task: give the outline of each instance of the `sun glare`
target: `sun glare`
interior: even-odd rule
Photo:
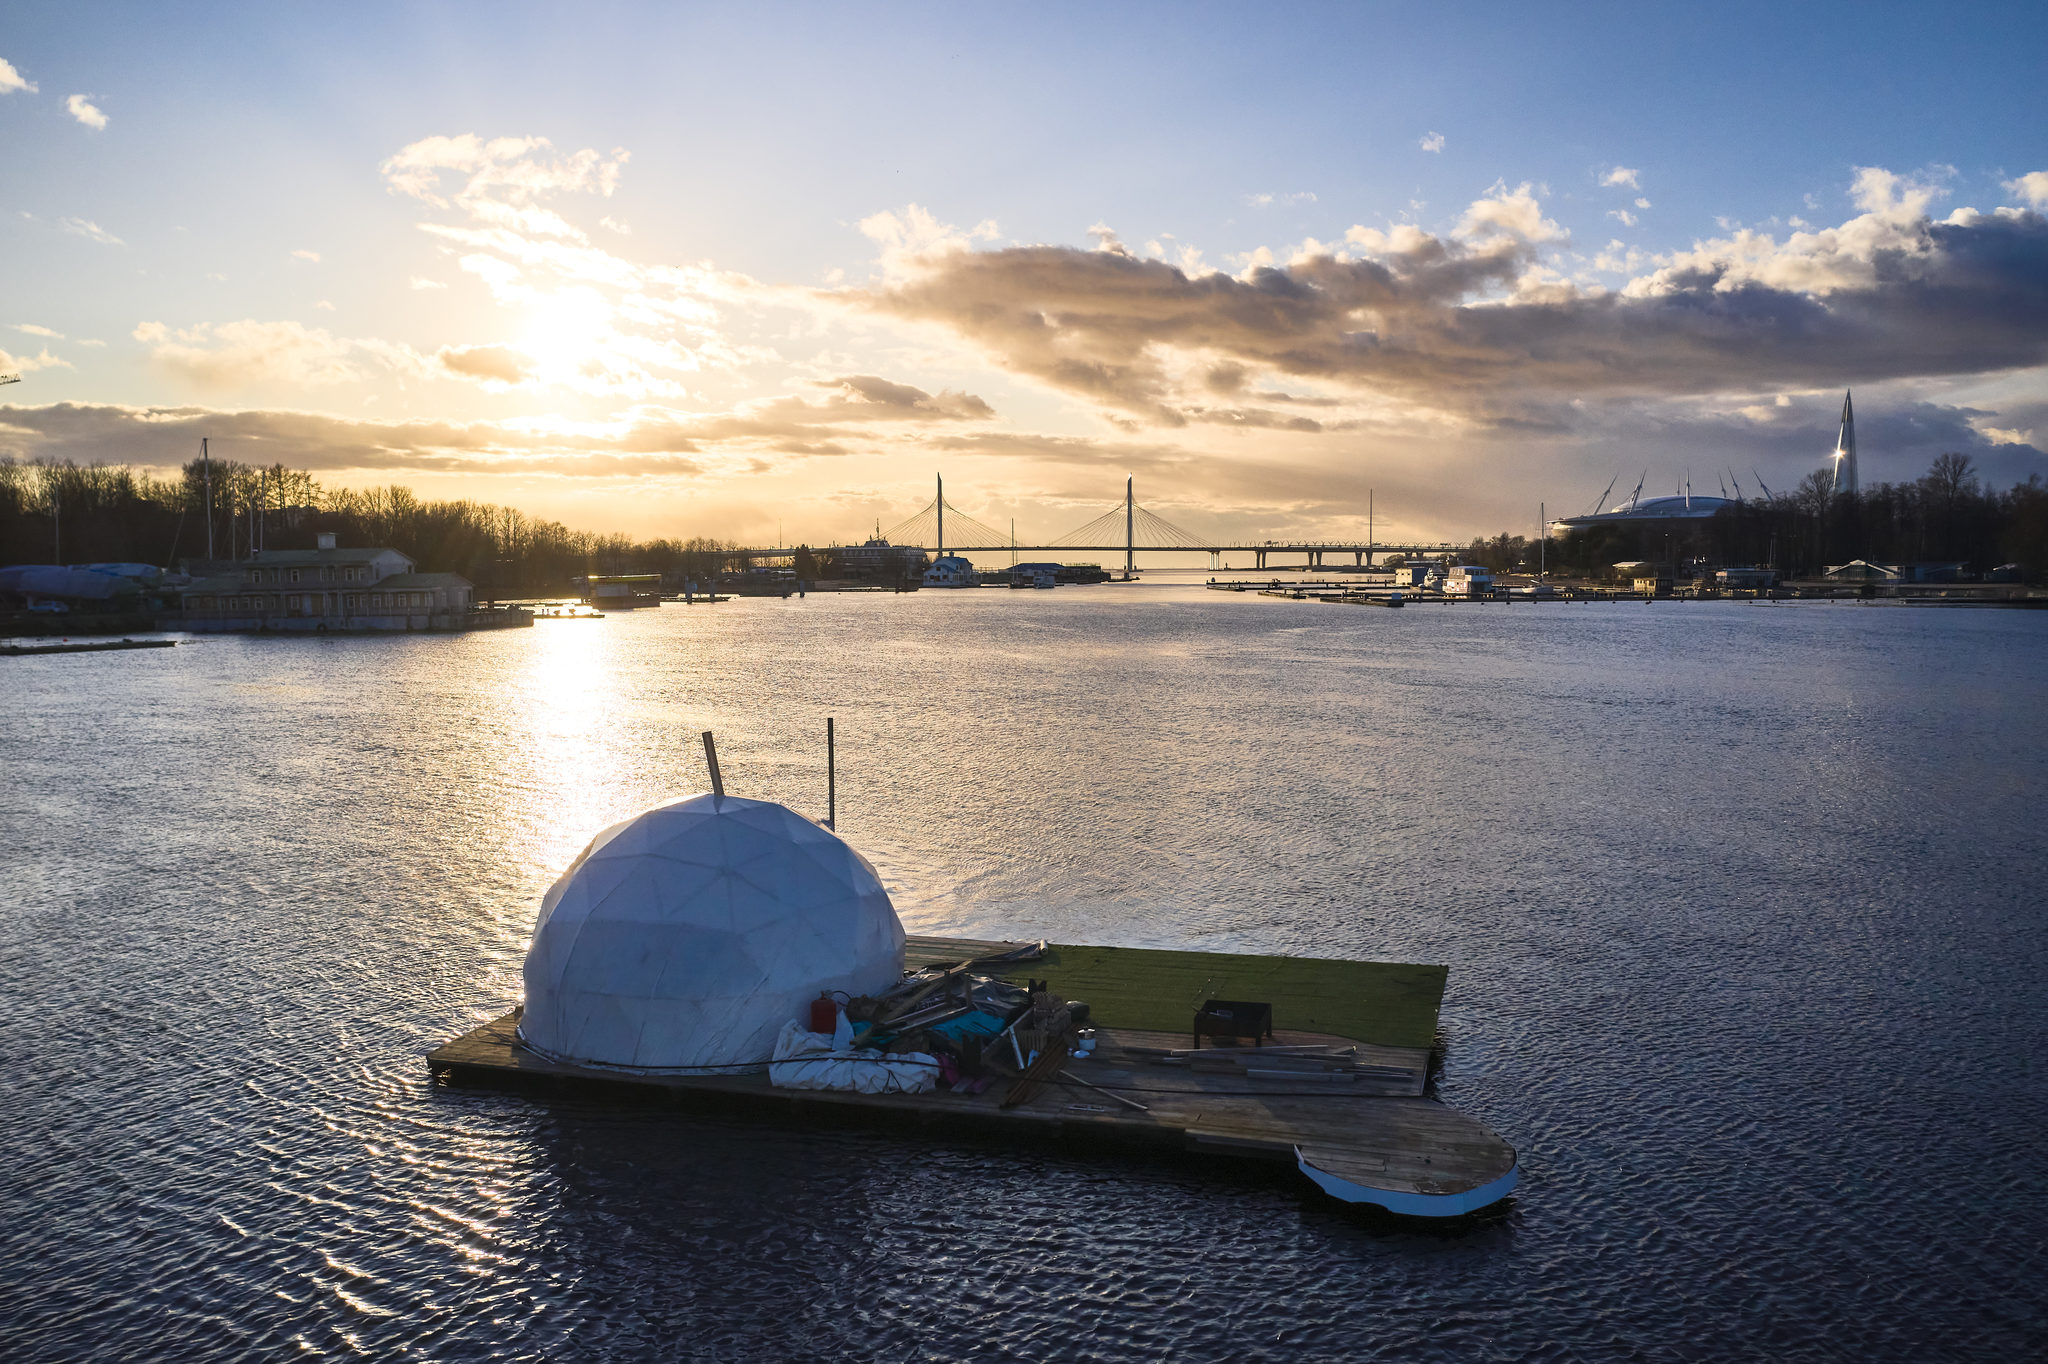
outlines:
[[[543,296],[528,305],[526,322],[516,345],[533,358],[544,381],[566,381],[584,373],[593,365],[603,365],[613,335],[611,307],[602,296],[591,290],[577,288]]]

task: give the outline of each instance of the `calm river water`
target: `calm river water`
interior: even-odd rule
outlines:
[[[1915,1359],[2019,1357],[2048,1349],[2048,924],[2048,614],[1745,604],[1360,610],[1151,586],[744,601],[469,636],[339,640],[195,639],[172,651],[1,660],[0,902],[0,1339],[6,1358],[1280,1359]],[[509,1006],[538,897],[596,829],[662,796],[705,785],[695,734],[716,729],[728,788],[822,815],[824,717],[839,720],[841,830],[881,867],[912,930],[1448,962],[1441,1097],[1491,1123],[1522,1151],[1524,1184],[1504,1215],[1447,1232],[1362,1221],[1285,1173],[932,1141],[431,1088],[423,1052]]]

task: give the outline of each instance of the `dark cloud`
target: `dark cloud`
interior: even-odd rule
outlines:
[[[722,413],[691,414],[653,406],[630,410],[613,431],[548,430],[521,423],[369,420],[287,410],[223,411],[200,407],[146,408],[107,404],[60,404],[38,407],[0,407],[0,455],[172,467],[195,456],[201,436],[210,438],[220,458],[317,470],[336,469],[513,472],[539,470],[569,474],[698,473],[704,466],[691,456],[768,451],[800,457],[852,454],[865,425],[882,429],[988,420],[994,412],[975,395],[953,392],[935,394],[870,376],[832,381],[839,395],[816,403],[787,397]],[[480,347],[441,353],[442,363],[470,365],[464,372],[515,382],[492,368],[517,354]]]
[[[1708,244],[1621,292],[1587,293],[1544,279],[1540,241],[1501,233],[1474,242],[1411,231],[1375,242],[1369,259],[1319,254],[1241,276],[1199,275],[1119,251],[1036,246],[932,255],[912,278],[855,295],[866,307],[895,316],[942,323],[982,346],[1006,366],[1161,426],[1210,419],[1183,387],[1234,397],[1254,371],[1331,382],[1466,416],[1529,421],[1521,408],[1556,398],[1676,397],[1994,372],[2048,363],[2048,218],[2009,210],[1945,223],[1905,216],[1895,203],[1842,226],[1836,238]],[[1202,357],[1199,376],[1185,382],[1173,353]]]
[[[1199,454],[1171,445],[1124,441],[1103,441],[1091,438],[994,431],[969,435],[932,437],[921,447],[935,454],[941,453],[1029,460],[1051,464],[1117,470],[1127,473],[1180,473],[1203,460]]]
[[[0,407],[0,455],[170,468],[196,457],[205,436],[216,458],[321,471],[350,470],[449,472],[547,472],[600,476],[698,473],[702,465],[682,456],[694,446],[658,440],[616,441],[590,435],[540,433],[510,425],[421,421],[376,422],[285,410],[221,411],[197,407],[141,408],[113,405],[59,404],[41,407]]]
[[[438,362],[449,371],[470,378],[497,381],[515,386],[527,377],[531,369],[530,360],[521,352],[505,346],[470,346],[466,347],[443,347],[436,355]]]
[[[838,390],[847,397],[869,406],[894,409],[902,415],[940,420],[985,420],[995,418],[995,412],[985,401],[974,395],[948,390],[935,397],[921,389],[874,376],[858,375],[823,381],[819,386]]]

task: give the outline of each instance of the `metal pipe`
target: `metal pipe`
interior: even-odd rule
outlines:
[[[701,735],[715,801],[723,796],[722,780],[712,731],[704,731]]]

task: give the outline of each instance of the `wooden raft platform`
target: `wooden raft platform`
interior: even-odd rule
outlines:
[[[431,1073],[448,1083],[490,1086],[622,1086],[663,1091],[684,1102],[743,1106],[804,1120],[832,1117],[970,1127],[1025,1141],[1072,1138],[1178,1148],[1247,1159],[1291,1162],[1333,1197],[1419,1217],[1459,1216],[1496,1203],[1517,1181],[1516,1151],[1485,1125],[1423,1095],[1445,968],[1052,944],[1044,957],[1008,966],[1002,974],[1048,980],[1059,995],[1089,1001],[1099,1032],[1094,1056],[1067,1060],[1059,1075],[1030,1100],[1003,1111],[1001,1081],[976,1096],[944,1090],[916,1096],[774,1088],[766,1075],[644,1075],[551,1061],[525,1049],[517,1039],[517,1010],[436,1049],[427,1058]],[[1357,1061],[1377,1071],[1342,1084],[1297,1079],[1255,1079],[1157,1063],[1160,1052],[1190,1047],[1188,1023],[1205,998],[1259,998],[1274,1005],[1277,1025],[1273,1045],[1334,1044],[1357,1047]],[[912,938],[906,965],[949,964],[1022,944],[940,938]],[[1345,983],[1380,988],[1380,999],[1347,994]],[[1415,1035],[1425,1011],[1429,1030],[1418,1046]],[[1108,1094],[1146,1105],[1146,1112],[1127,1107]]]

